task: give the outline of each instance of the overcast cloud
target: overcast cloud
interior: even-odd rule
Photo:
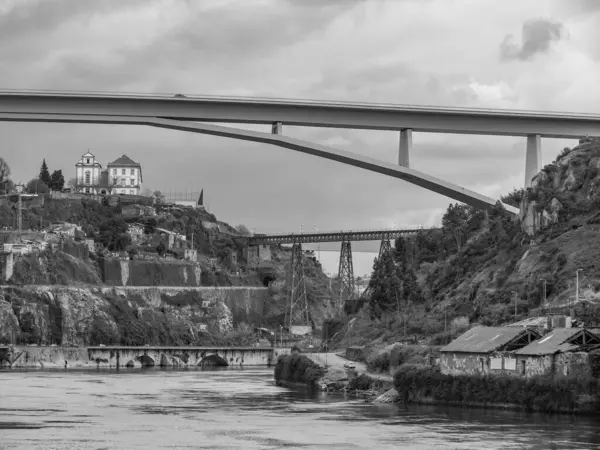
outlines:
[[[591,112],[597,112],[600,99],[599,1],[549,0],[442,0],[340,1],[272,0],[182,1],[178,0],[90,1],[72,0],[0,1],[0,88],[47,89],[244,95],[396,103]],[[25,181],[35,176],[44,157],[51,170],[61,169],[69,179],[80,156],[90,148],[104,166],[124,153],[143,165],[145,187],[168,191],[205,190],[205,202],[220,219],[268,233],[317,228],[321,230],[438,223],[450,200],[398,180],[275,147],[152,128],[114,126],[0,123],[2,154],[11,166],[15,178]],[[493,197],[523,185],[525,139],[414,134],[413,167]],[[397,161],[398,133],[283,127],[286,134],[393,162]],[[564,146],[574,146],[574,141],[544,140],[544,161],[549,163]],[[267,132],[269,127],[253,127]]]

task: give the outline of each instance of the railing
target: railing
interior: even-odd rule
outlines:
[[[325,235],[326,234],[349,234],[372,233],[396,233],[420,231],[420,230],[427,231],[436,230],[440,228],[434,226],[426,228],[422,225],[407,225],[400,228],[395,227],[383,228],[370,228],[346,230],[322,230],[308,229],[307,231],[295,232],[285,232],[263,233],[259,233],[253,232],[250,237],[265,238],[263,237],[295,236]]]

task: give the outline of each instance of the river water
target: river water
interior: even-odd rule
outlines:
[[[377,449],[585,449],[600,448],[600,420],[586,417],[531,415],[506,411],[370,404],[362,400],[350,400],[337,396],[292,391],[274,386],[271,368],[201,370],[73,371],[0,371],[0,449],[126,449],[182,448],[205,449]]]

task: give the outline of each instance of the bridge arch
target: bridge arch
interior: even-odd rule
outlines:
[[[198,364],[198,366],[228,366],[229,364],[224,358],[217,354],[212,354],[204,357]]]
[[[156,361],[151,357],[146,354],[139,356],[135,359],[141,363],[142,367],[153,367],[156,365]]]

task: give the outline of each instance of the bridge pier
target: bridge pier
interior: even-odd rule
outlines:
[[[353,269],[353,264],[351,246],[351,241],[347,240],[343,240],[341,246],[339,269],[340,287],[340,299],[342,306],[348,300],[355,296],[355,287]]]
[[[413,142],[412,141],[412,129],[402,129],[400,132],[400,137],[398,159],[398,165],[408,168],[410,167],[410,153],[412,153]]]
[[[272,134],[277,135],[281,135],[282,133],[282,122],[274,122],[272,125]]]
[[[532,185],[532,179],[541,171],[542,167],[541,140],[541,134],[527,135],[526,155],[525,172],[525,180],[524,187],[527,188]]]
[[[378,258],[380,258],[386,253],[390,251],[391,251],[391,243],[389,238],[387,237],[383,237],[381,243]]]
[[[289,309],[286,313],[286,318],[285,323],[288,325],[290,334],[306,335],[312,333],[312,327],[309,315],[303,260],[303,251],[300,243],[294,242],[292,248],[292,256],[290,264],[290,278],[291,286]]]

